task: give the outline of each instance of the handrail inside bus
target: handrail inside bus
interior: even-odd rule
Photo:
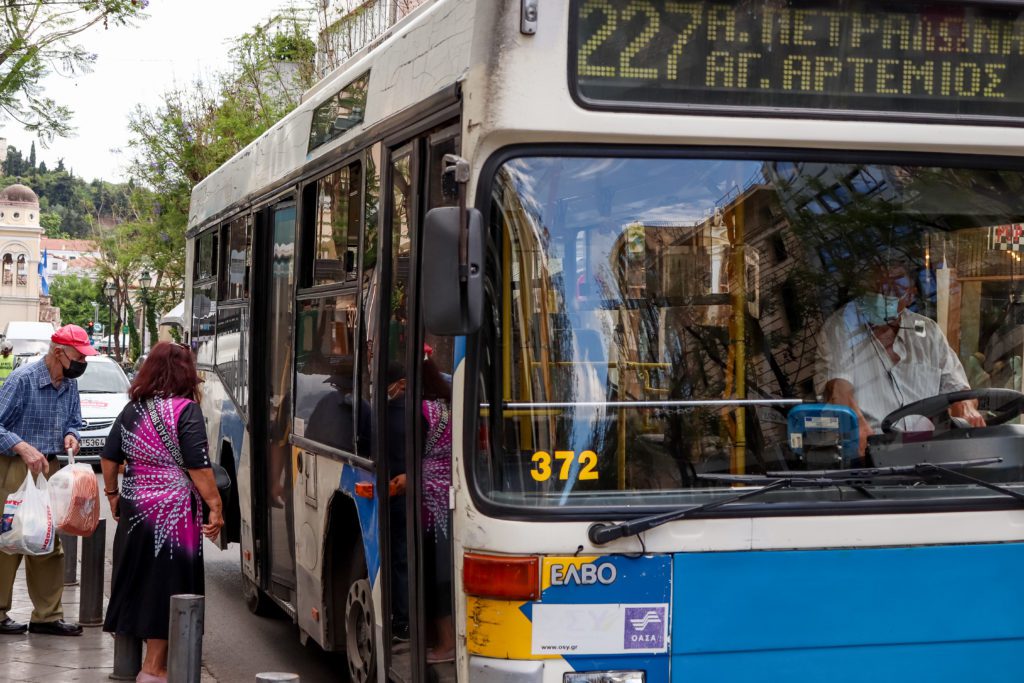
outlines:
[[[771,405],[798,405],[805,402],[801,399],[713,399],[709,400],[674,400],[604,401],[558,402],[506,402],[502,404],[502,409],[553,408],[602,407],[685,407]],[[489,408],[491,404],[481,404],[481,408]]]

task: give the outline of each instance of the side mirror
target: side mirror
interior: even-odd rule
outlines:
[[[422,288],[424,323],[429,332],[436,335],[457,336],[474,333],[482,325],[484,296],[483,272],[484,250],[483,220],[480,211],[474,208],[441,207],[430,210],[426,215],[423,233],[422,274],[421,282]],[[466,255],[465,268],[460,268],[461,211],[465,211],[465,243]]]

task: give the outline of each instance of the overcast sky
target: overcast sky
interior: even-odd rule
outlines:
[[[95,29],[80,36],[80,42],[97,56],[92,73],[70,77],[54,74],[45,81],[46,94],[74,110],[73,124],[77,130],[71,138],[57,139],[45,150],[37,143],[37,158],[52,168],[62,156],[66,166],[85,179],[123,180],[129,157],[127,123],[129,113],[139,104],[151,107],[159,104],[162,93],[176,85],[186,85],[199,76],[207,76],[226,69],[231,39],[247,31],[287,4],[284,0],[151,0],[147,12],[150,16],[134,28]],[[9,120],[0,121],[0,134],[27,156],[34,137]]]

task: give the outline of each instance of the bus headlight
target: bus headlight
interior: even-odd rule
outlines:
[[[599,671],[597,672],[571,672],[563,674],[563,683],[645,683],[645,671]]]

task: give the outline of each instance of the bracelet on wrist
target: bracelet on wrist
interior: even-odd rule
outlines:
[[[119,489],[115,489],[113,490],[104,490],[105,495],[109,496],[118,495],[119,495]]]

